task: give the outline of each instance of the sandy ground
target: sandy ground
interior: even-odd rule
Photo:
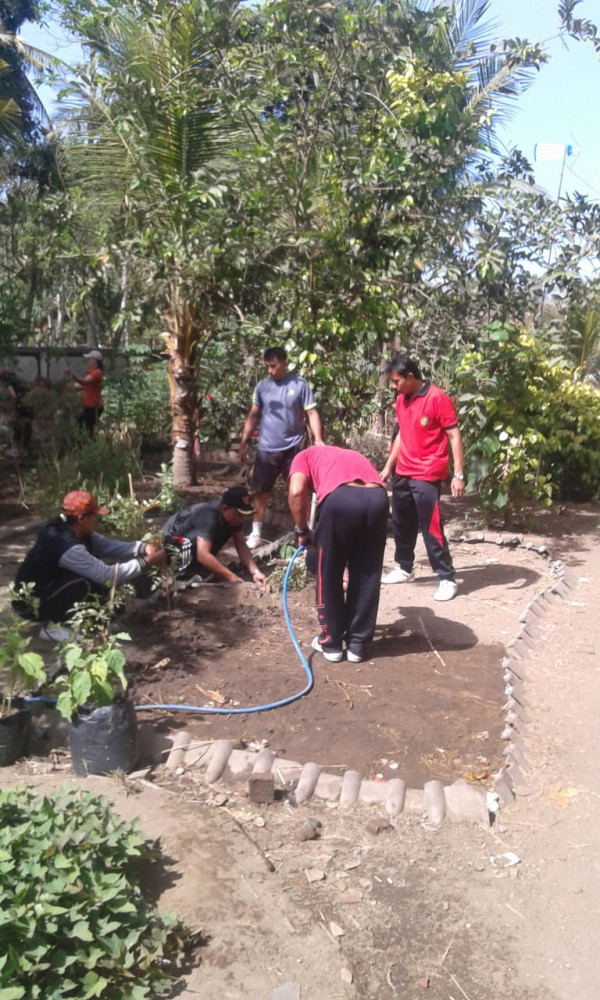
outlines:
[[[103,792],[124,816],[137,816],[149,837],[160,836],[170,875],[161,903],[208,937],[197,967],[172,995],[207,1000],[268,1000],[283,983],[298,984],[289,997],[314,998],[477,1000],[505,997],[521,1000],[596,1000],[600,973],[597,944],[600,903],[599,823],[600,791],[596,754],[600,682],[598,667],[600,554],[597,545],[598,512],[579,509],[535,524],[535,536],[570,567],[577,582],[571,599],[555,603],[551,617],[543,620],[534,654],[525,662],[528,769],[516,804],[502,807],[492,828],[446,823],[435,829],[417,817],[404,815],[377,835],[368,828],[376,813],[360,808],[347,815],[314,801],[297,810],[285,803],[252,807],[240,791],[205,787],[191,775],[160,775],[161,789],[114,779],[87,779],[87,787]],[[417,583],[383,593],[380,621],[383,626],[402,620],[432,643],[443,658],[447,629],[470,629],[484,645],[502,644],[515,633],[524,604],[548,583],[549,563],[527,550],[455,543],[453,550],[461,584],[460,596],[442,607],[432,602],[434,584],[421,553]],[[68,771],[36,776],[22,766],[2,770],[1,785],[31,780],[42,789],[70,775]],[[319,839],[301,840],[308,816],[321,822]],[[423,662],[435,657],[430,647],[422,652]],[[265,851],[276,871],[267,870]],[[461,528],[460,511],[452,527]],[[376,658],[370,672],[377,678]]]

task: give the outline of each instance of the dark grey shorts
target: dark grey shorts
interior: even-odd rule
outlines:
[[[291,464],[294,458],[302,449],[301,445],[279,452],[269,452],[257,450],[255,458],[251,483],[251,490],[255,493],[265,493],[271,490],[280,474],[285,482],[289,477]]]

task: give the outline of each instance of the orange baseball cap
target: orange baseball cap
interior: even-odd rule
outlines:
[[[72,491],[65,496],[62,502],[62,509],[65,514],[72,516],[87,514],[108,514],[108,508],[99,506],[91,493],[84,491]]]

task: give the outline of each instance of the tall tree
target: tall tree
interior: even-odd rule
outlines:
[[[38,20],[40,12],[38,0],[0,0],[0,109],[3,113],[0,123],[0,141],[4,138],[4,144],[18,136],[39,137],[41,124],[47,120],[46,111],[27,75],[30,70],[50,61],[50,57],[25,43],[18,37],[18,31],[25,22]]]

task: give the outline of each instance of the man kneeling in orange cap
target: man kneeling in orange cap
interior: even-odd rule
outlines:
[[[107,584],[129,582],[140,576],[148,566],[165,564],[165,552],[139,541],[132,542],[111,540],[96,532],[98,515],[107,514],[107,508],[99,507],[91,493],[83,491],[74,491],[67,494],[63,500],[61,513],[43,525],[34,544],[17,571],[14,585],[17,589],[23,584],[33,584],[33,593],[39,601],[37,620],[44,622],[63,622],[75,604],[95,593],[107,594]],[[25,617],[32,617],[32,612],[18,599],[13,602],[13,607]],[[46,638],[61,638],[50,630]],[[104,557],[113,561],[112,565],[103,562]]]

